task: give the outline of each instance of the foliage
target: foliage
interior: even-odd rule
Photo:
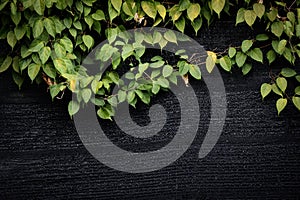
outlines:
[[[6,40],[11,49],[7,56],[0,58],[0,73],[12,68],[13,79],[20,89],[26,77],[40,84],[44,80],[49,86],[51,98],[60,97],[67,88],[77,95],[77,99],[70,102],[68,108],[70,115],[75,115],[81,105],[91,102],[98,106],[98,116],[104,119],[111,119],[117,104],[126,101],[134,107],[138,99],[148,105],[152,96],[176,83],[179,75],[186,79],[188,75],[201,80],[201,72],[198,66],[192,64],[182,51],[177,52],[178,63],[171,64],[161,56],[156,56],[146,62],[142,59],[145,52],[145,43],[157,44],[162,48],[168,43],[176,43],[181,39],[169,32],[162,34],[157,32],[144,38],[137,33],[135,37],[137,42],[130,44],[125,36],[123,41],[116,41],[113,36],[127,29],[142,26],[175,26],[181,33],[191,27],[196,35],[203,26],[209,26],[214,20],[230,14],[236,17],[236,25],[244,23],[253,29],[257,25],[262,30],[253,38],[242,41],[239,47],[230,47],[223,52],[207,51],[206,67],[208,72],[212,72],[216,64],[226,71],[231,71],[236,65],[245,76],[251,71],[253,62],[257,62],[270,66],[278,59],[286,59],[291,66],[284,66],[279,74],[270,73],[271,83],[262,83],[260,91],[263,99],[272,92],[279,96],[276,105],[279,114],[286,106],[288,101],[292,102],[300,111],[300,86],[295,87],[293,95],[288,94],[287,89],[294,80],[300,82],[300,76],[296,71],[294,66],[300,55],[300,9],[298,0],[288,3],[283,1],[215,0],[191,2],[190,0],[181,0],[177,2],[160,2],[152,0],[135,1],[131,0],[110,0],[103,2],[92,0],[0,0],[1,27],[0,32],[0,39]],[[103,61],[112,60],[112,68],[103,75],[89,76],[82,65],[82,61],[95,45],[108,37],[110,42],[102,47],[98,59]],[[117,72],[118,68],[123,67],[122,63],[132,65],[131,70],[124,75],[131,82],[127,85],[121,82]],[[111,95],[111,89],[114,85],[119,85],[118,95]],[[149,67],[155,69],[151,74],[145,73]],[[113,46],[120,45],[121,51]],[[235,11],[236,6],[240,8]]]

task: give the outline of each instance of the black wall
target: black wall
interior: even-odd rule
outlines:
[[[275,106],[276,96],[270,96],[262,103],[259,92],[260,84],[265,81],[269,81],[267,66],[255,64],[254,69],[248,76],[244,77],[238,72],[232,74],[222,73],[226,89],[228,105],[228,112],[223,132],[217,144],[209,155],[203,159],[198,159],[198,152],[209,121],[209,111],[210,105],[206,87],[203,82],[192,81],[191,83],[198,97],[202,120],[199,125],[199,133],[193,144],[181,158],[171,165],[158,171],[141,174],[130,174],[110,169],[92,157],[84,147],[67,112],[67,104],[71,95],[67,94],[65,99],[52,102],[45,86],[38,86],[27,83],[20,92],[14,84],[9,72],[0,75],[0,199],[161,199],[300,199],[300,115],[291,104],[278,118]],[[115,142],[125,148],[138,148],[139,144],[148,149],[158,148],[172,139],[172,132],[178,124],[178,119],[176,115],[176,102],[169,93],[164,93],[154,98],[154,103],[163,103],[168,109],[168,113],[171,117],[166,131],[151,141],[135,141],[131,144],[132,140],[114,130],[114,123],[108,122],[103,124],[104,128]],[[238,45],[244,39],[251,37],[251,31],[245,27],[235,27],[232,21],[215,23],[209,30],[205,30],[195,38],[208,49],[218,48],[223,49],[229,45]],[[147,108],[140,103],[137,111],[133,111],[134,119],[143,124],[147,123]]]

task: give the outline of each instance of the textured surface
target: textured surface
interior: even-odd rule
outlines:
[[[240,73],[228,74],[223,74],[227,94],[228,112],[223,132],[216,146],[208,156],[200,160],[196,157],[208,125],[210,104],[206,89],[205,84],[191,81],[198,98],[201,114],[201,119],[198,135],[193,144],[181,158],[171,165],[158,171],[144,174],[130,174],[116,171],[105,166],[92,157],[82,144],[76,132],[74,125],[67,112],[67,97],[64,101],[57,100],[52,103],[44,86],[26,85],[20,93],[12,82],[9,72],[0,76],[0,199],[133,199],[156,199],[160,198],[169,199],[300,199],[300,114],[294,110],[293,106],[289,105],[279,118],[276,114],[275,103],[275,96],[270,97],[263,103],[260,98],[259,89],[261,83],[268,80],[267,71],[264,66],[256,65],[255,70],[246,77],[242,77]],[[176,109],[176,102],[169,93],[164,93],[155,98],[154,102],[164,104],[168,110],[169,120],[164,132],[151,140],[139,141],[134,141],[115,130],[113,123],[102,124],[111,139],[121,147],[143,151],[156,149],[161,147],[172,139],[172,134],[178,124],[178,113]],[[245,28],[234,28],[234,22],[221,22],[199,35],[196,39],[208,49],[223,48],[231,44],[238,44],[242,40],[248,38],[251,33]],[[141,124],[147,123],[147,108],[139,106],[137,111],[133,111],[134,118]],[[222,32],[216,26],[222,26]]]

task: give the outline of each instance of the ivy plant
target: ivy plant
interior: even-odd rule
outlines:
[[[0,13],[1,19],[0,40],[4,40],[11,49],[4,56],[0,57],[0,72],[10,70],[14,81],[20,89],[25,79],[38,83],[44,82],[48,85],[52,99],[62,97],[65,90],[70,90],[78,97],[69,102],[68,110],[71,116],[78,112],[80,107],[89,102],[93,103],[98,107],[97,115],[103,119],[110,119],[114,116],[116,106],[120,103],[126,101],[134,107],[139,100],[149,105],[152,96],[156,94],[161,90],[167,90],[171,84],[177,84],[177,78],[182,77],[187,83],[189,76],[201,80],[201,72],[198,66],[190,62],[182,49],[175,54],[177,59],[175,63],[171,63],[159,55],[147,60],[143,59],[146,52],[145,44],[157,44],[162,48],[168,43],[177,43],[182,39],[175,36],[172,31],[163,33],[155,32],[146,36],[137,32],[134,36],[134,43],[128,42],[128,37],[124,37],[120,40],[113,36],[121,35],[124,30],[146,26],[156,26],[171,27],[183,33],[188,29],[192,29],[196,36],[203,26],[209,26],[212,22],[228,15],[236,16],[236,27],[243,23],[251,29],[260,28],[255,37],[241,41],[240,46],[230,46],[223,52],[207,51],[206,70],[211,73],[216,65],[229,73],[237,66],[245,76],[251,71],[254,61],[272,68],[277,59],[286,60],[289,64],[282,67],[280,73],[274,73],[270,70],[270,81],[261,85],[260,92],[263,100],[272,92],[279,97],[275,105],[279,115],[290,101],[296,109],[300,110],[300,77],[295,66],[300,56],[300,15],[299,0],[288,2],[283,1],[219,0],[201,0],[197,1],[185,0],[176,1],[132,0],[110,0],[103,2],[91,0],[0,0]],[[82,63],[84,59],[98,43],[109,38],[109,43],[101,47],[97,59],[102,61],[112,60],[112,67],[102,75],[89,75]],[[125,63],[132,67],[124,76],[130,82],[126,85],[122,82],[117,72]],[[116,95],[112,95],[112,89],[113,85],[118,85],[118,91]],[[296,84],[293,93],[287,89]],[[154,69],[150,75],[146,73],[148,68]]]

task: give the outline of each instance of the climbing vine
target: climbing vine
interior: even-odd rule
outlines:
[[[277,74],[270,71],[270,81],[261,85],[260,91],[263,99],[271,93],[280,96],[275,104],[279,115],[289,102],[293,103],[296,109],[300,110],[300,86],[296,86],[293,92],[289,92],[287,88],[294,85],[288,83],[300,82],[300,76],[295,68],[295,64],[300,56],[300,1],[275,1],[201,0],[197,1],[185,0],[176,1],[132,0],[109,0],[104,2],[93,0],[0,0],[0,7],[1,25],[0,32],[0,40],[4,40],[10,48],[5,56],[0,57],[0,72],[11,69],[13,79],[20,89],[26,78],[37,83],[46,82],[49,86],[50,95],[53,99],[62,97],[65,90],[70,90],[78,97],[69,102],[68,110],[71,116],[78,112],[81,105],[91,102],[98,106],[97,115],[104,119],[110,119],[115,113],[115,109],[118,104],[125,101],[134,107],[139,99],[148,105],[152,96],[162,90],[168,89],[171,84],[177,84],[177,78],[182,77],[187,83],[189,76],[201,80],[201,72],[198,66],[190,62],[183,49],[175,52],[176,62],[171,63],[161,55],[155,56],[150,59],[144,59],[146,50],[145,44],[156,44],[163,48],[168,43],[177,44],[184,39],[176,36],[172,31],[160,32],[144,35],[138,32],[134,34],[134,43],[130,43],[127,36],[122,37],[122,32],[128,29],[149,26],[170,27],[184,33],[191,28],[196,36],[203,26],[209,26],[212,22],[228,15],[236,16],[236,27],[243,23],[251,29],[259,28],[259,32],[254,38],[241,41],[240,46],[231,46],[221,52],[207,51],[206,70],[211,73],[216,65],[229,73],[234,67],[240,68],[243,74],[247,75],[251,70],[254,62],[262,63],[271,69],[277,59],[285,59],[290,64],[282,67],[281,71]],[[102,75],[98,74],[90,76],[82,65],[82,61],[97,44],[106,39],[110,41],[100,49],[97,59],[104,62],[111,59],[112,66]],[[124,67],[124,63],[131,67],[124,77],[130,81],[127,86],[120,78],[117,70]],[[114,84],[119,87],[117,94],[113,96],[111,91]],[[146,73],[148,68],[154,69],[150,75]],[[116,39],[116,35],[120,36],[122,40]]]

